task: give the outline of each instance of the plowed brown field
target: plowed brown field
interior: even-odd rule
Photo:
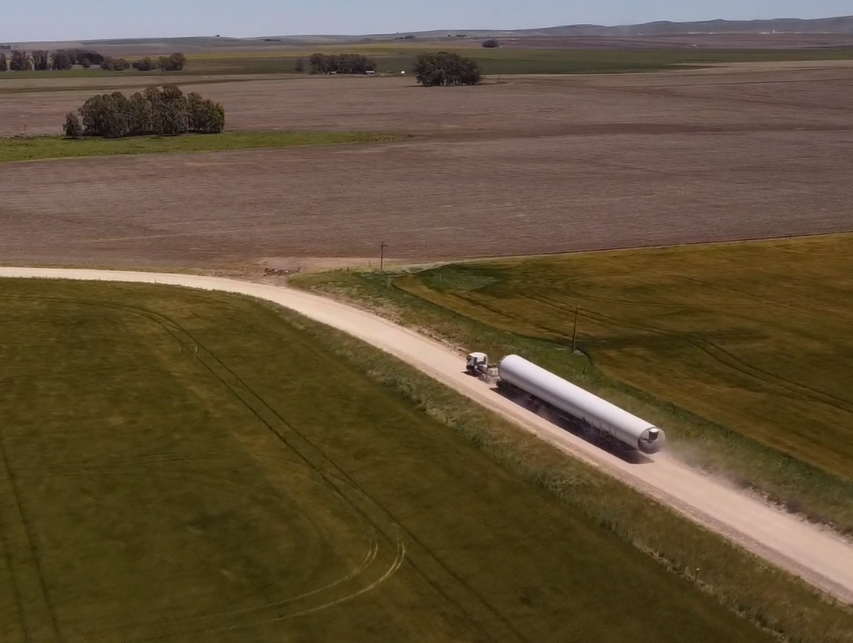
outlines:
[[[253,266],[265,258],[375,256],[383,239],[393,257],[416,259],[518,254],[793,235],[853,230],[853,183],[848,176],[853,140],[853,67],[809,64],[617,76],[509,77],[474,88],[423,89],[404,78],[311,78],[204,85],[199,91],[226,104],[230,129],[385,130],[419,135],[412,141],[368,146],[112,158],[0,164],[0,263],[87,264],[160,267]],[[0,135],[58,133],[63,114],[77,106],[91,91],[0,95]]]

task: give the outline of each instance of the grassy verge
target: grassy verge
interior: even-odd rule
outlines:
[[[35,640],[186,640],[211,637],[221,642],[301,640],[442,641],[575,641],[770,642],[771,636],[754,625],[809,641],[848,643],[853,639],[853,615],[824,602],[808,589],[585,467],[562,461],[558,478],[529,463],[555,455],[539,443],[384,354],[322,326],[246,298],[156,286],[5,280],[0,285],[4,314],[0,330],[3,425],[0,432],[0,638],[7,643]],[[655,540],[681,524],[675,551]],[[682,572],[698,556],[704,566],[697,582]]]
[[[559,499],[571,511],[579,513],[657,562],[670,573],[696,585],[704,593],[782,641],[853,641],[853,609],[822,600],[803,582],[772,567],[712,533],[697,526],[585,464],[569,458],[499,416],[492,413],[409,366],[339,332],[284,311],[278,314],[317,340],[325,342],[334,353],[368,377],[391,388],[435,420],[450,427],[494,461]],[[628,640],[629,636],[624,632],[616,639]]]
[[[396,140],[401,137],[391,134],[367,132],[314,132],[280,131],[276,132],[225,132],[213,135],[191,134],[175,137],[138,137],[117,139],[86,138],[75,140],[54,136],[0,138],[0,162],[6,162],[114,155],[205,152],[238,150],[269,149],[316,145],[334,145],[385,142]]]
[[[33,78],[23,79],[17,82],[0,82],[0,97],[24,94],[39,94],[63,92],[77,92],[88,91],[94,93],[100,92],[141,90],[148,86],[165,84],[175,82],[174,78],[167,76],[144,77],[135,83],[133,78],[123,77],[119,78],[99,77],[90,78],[46,79]],[[258,80],[299,80],[299,76],[281,73],[272,75],[219,75],[215,76],[189,75],[181,76],[180,81],[183,87],[192,87],[205,85],[257,81]]]
[[[853,236],[801,240],[552,257],[448,266],[413,274],[332,273],[299,277],[294,284],[370,304],[467,350],[485,350],[495,357],[517,351],[667,429],[672,448],[692,464],[723,474],[816,521],[826,522],[853,534],[853,481],[848,473],[853,456],[849,417],[853,406],[847,384],[851,379],[850,309],[842,303],[851,299],[845,276],[853,269]],[[587,356],[570,355],[575,305],[579,307],[579,344]]]

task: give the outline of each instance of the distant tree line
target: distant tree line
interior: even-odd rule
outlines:
[[[426,86],[476,85],[482,81],[482,74],[476,60],[453,53],[440,51],[418,54],[413,70],[418,83]],[[328,74],[332,73],[349,74],[362,74],[376,70],[377,66],[374,61],[358,54],[328,55],[316,52],[308,59],[312,74]],[[305,72],[305,61],[301,58],[295,61],[294,72],[299,73]]]
[[[187,62],[183,53],[176,53],[153,60],[148,57],[132,63],[123,58],[113,58],[92,50],[74,49],[50,52],[45,50],[35,50],[31,52],[20,50],[14,50],[8,55],[0,53],[0,72],[11,71],[42,71],[53,70],[60,71],[69,70],[78,65],[86,69],[96,65],[106,71],[123,71],[132,67],[140,71],[162,70],[167,71],[181,71]]]
[[[169,84],[162,87],[148,87],[141,93],[137,92],[128,98],[120,92],[92,96],[78,110],[67,114],[63,130],[66,137],[77,138],[85,136],[112,138],[153,135],[158,136],[177,136],[188,132],[205,133],[218,133],[223,131],[225,124],[225,112],[222,106],[194,92],[185,95],[177,85]]]
[[[362,55],[356,54],[350,54],[328,55],[320,53],[314,53],[309,59],[312,74],[328,74],[332,73],[345,74],[364,74],[370,71],[375,71],[377,67],[376,63],[372,60]]]
[[[168,56],[161,56],[155,60],[150,57],[145,57],[142,59],[131,63],[123,58],[114,58],[107,56],[101,63],[101,69],[109,71],[124,71],[131,68],[144,72],[159,70],[166,71],[181,71],[184,67],[186,63],[186,58],[184,54],[180,53],[175,53]]]
[[[94,64],[100,64],[104,57],[96,51],[79,49],[59,50],[51,53],[45,50],[37,50],[30,52],[19,50],[12,51],[8,57],[4,54],[0,54],[0,71],[27,71],[66,70],[70,69],[75,65],[80,65],[87,68]]]
[[[426,87],[437,86],[468,85],[475,85],[481,83],[482,75],[475,60],[463,57],[457,53],[443,52],[435,53],[422,53],[417,56],[416,62],[413,70],[419,83]]]

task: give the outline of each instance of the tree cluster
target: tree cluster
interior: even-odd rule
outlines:
[[[104,56],[98,52],[93,50],[74,49],[72,50],[59,50],[50,55],[51,63],[50,68],[54,70],[69,70],[75,65],[80,65],[85,68],[89,68],[94,64],[100,64],[104,61]]]
[[[463,57],[457,53],[443,52],[435,53],[422,53],[417,56],[416,62],[413,70],[419,83],[426,87],[437,86],[466,85],[475,85],[481,83],[482,75],[475,60]]]
[[[309,61],[312,74],[328,74],[332,73],[345,74],[365,74],[369,71],[375,71],[377,67],[376,63],[370,59],[362,55],[356,54],[350,54],[328,55],[320,53],[311,54]]]
[[[501,43],[496,39],[493,38],[485,40],[482,44],[482,48],[499,48]]]
[[[152,71],[156,70],[169,71],[181,71],[184,67],[186,63],[186,57],[181,53],[175,53],[168,56],[160,56],[157,60],[147,57],[132,63],[132,67],[139,71]]]
[[[130,64],[125,58],[114,58],[106,55],[100,63],[100,68],[105,71],[125,71],[130,68]]]
[[[17,50],[13,50],[8,59],[8,70],[13,71],[25,71],[33,69],[33,60],[27,52]]]
[[[137,92],[129,98],[118,92],[92,96],[77,111],[67,114],[63,130],[66,136],[73,138],[88,136],[115,138],[150,135],[161,136],[177,136],[188,132],[207,133],[218,133],[224,130],[225,112],[222,106],[194,92],[185,95],[177,85],[165,85],[161,88],[155,86],[146,88],[142,93]]]

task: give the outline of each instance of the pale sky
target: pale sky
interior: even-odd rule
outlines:
[[[309,34],[332,34],[349,35],[431,30],[498,29],[532,28],[582,23],[613,25],[637,23],[658,20],[687,21],[710,19],[799,18],[829,17],[853,14],[853,2],[848,0],[562,0],[375,0],[366,3],[341,0],[154,0],[112,3],[101,0],[40,0],[36,2],[6,2],[0,20],[0,42],[16,42],[138,37],[164,37],[214,35],[240,37]]]

